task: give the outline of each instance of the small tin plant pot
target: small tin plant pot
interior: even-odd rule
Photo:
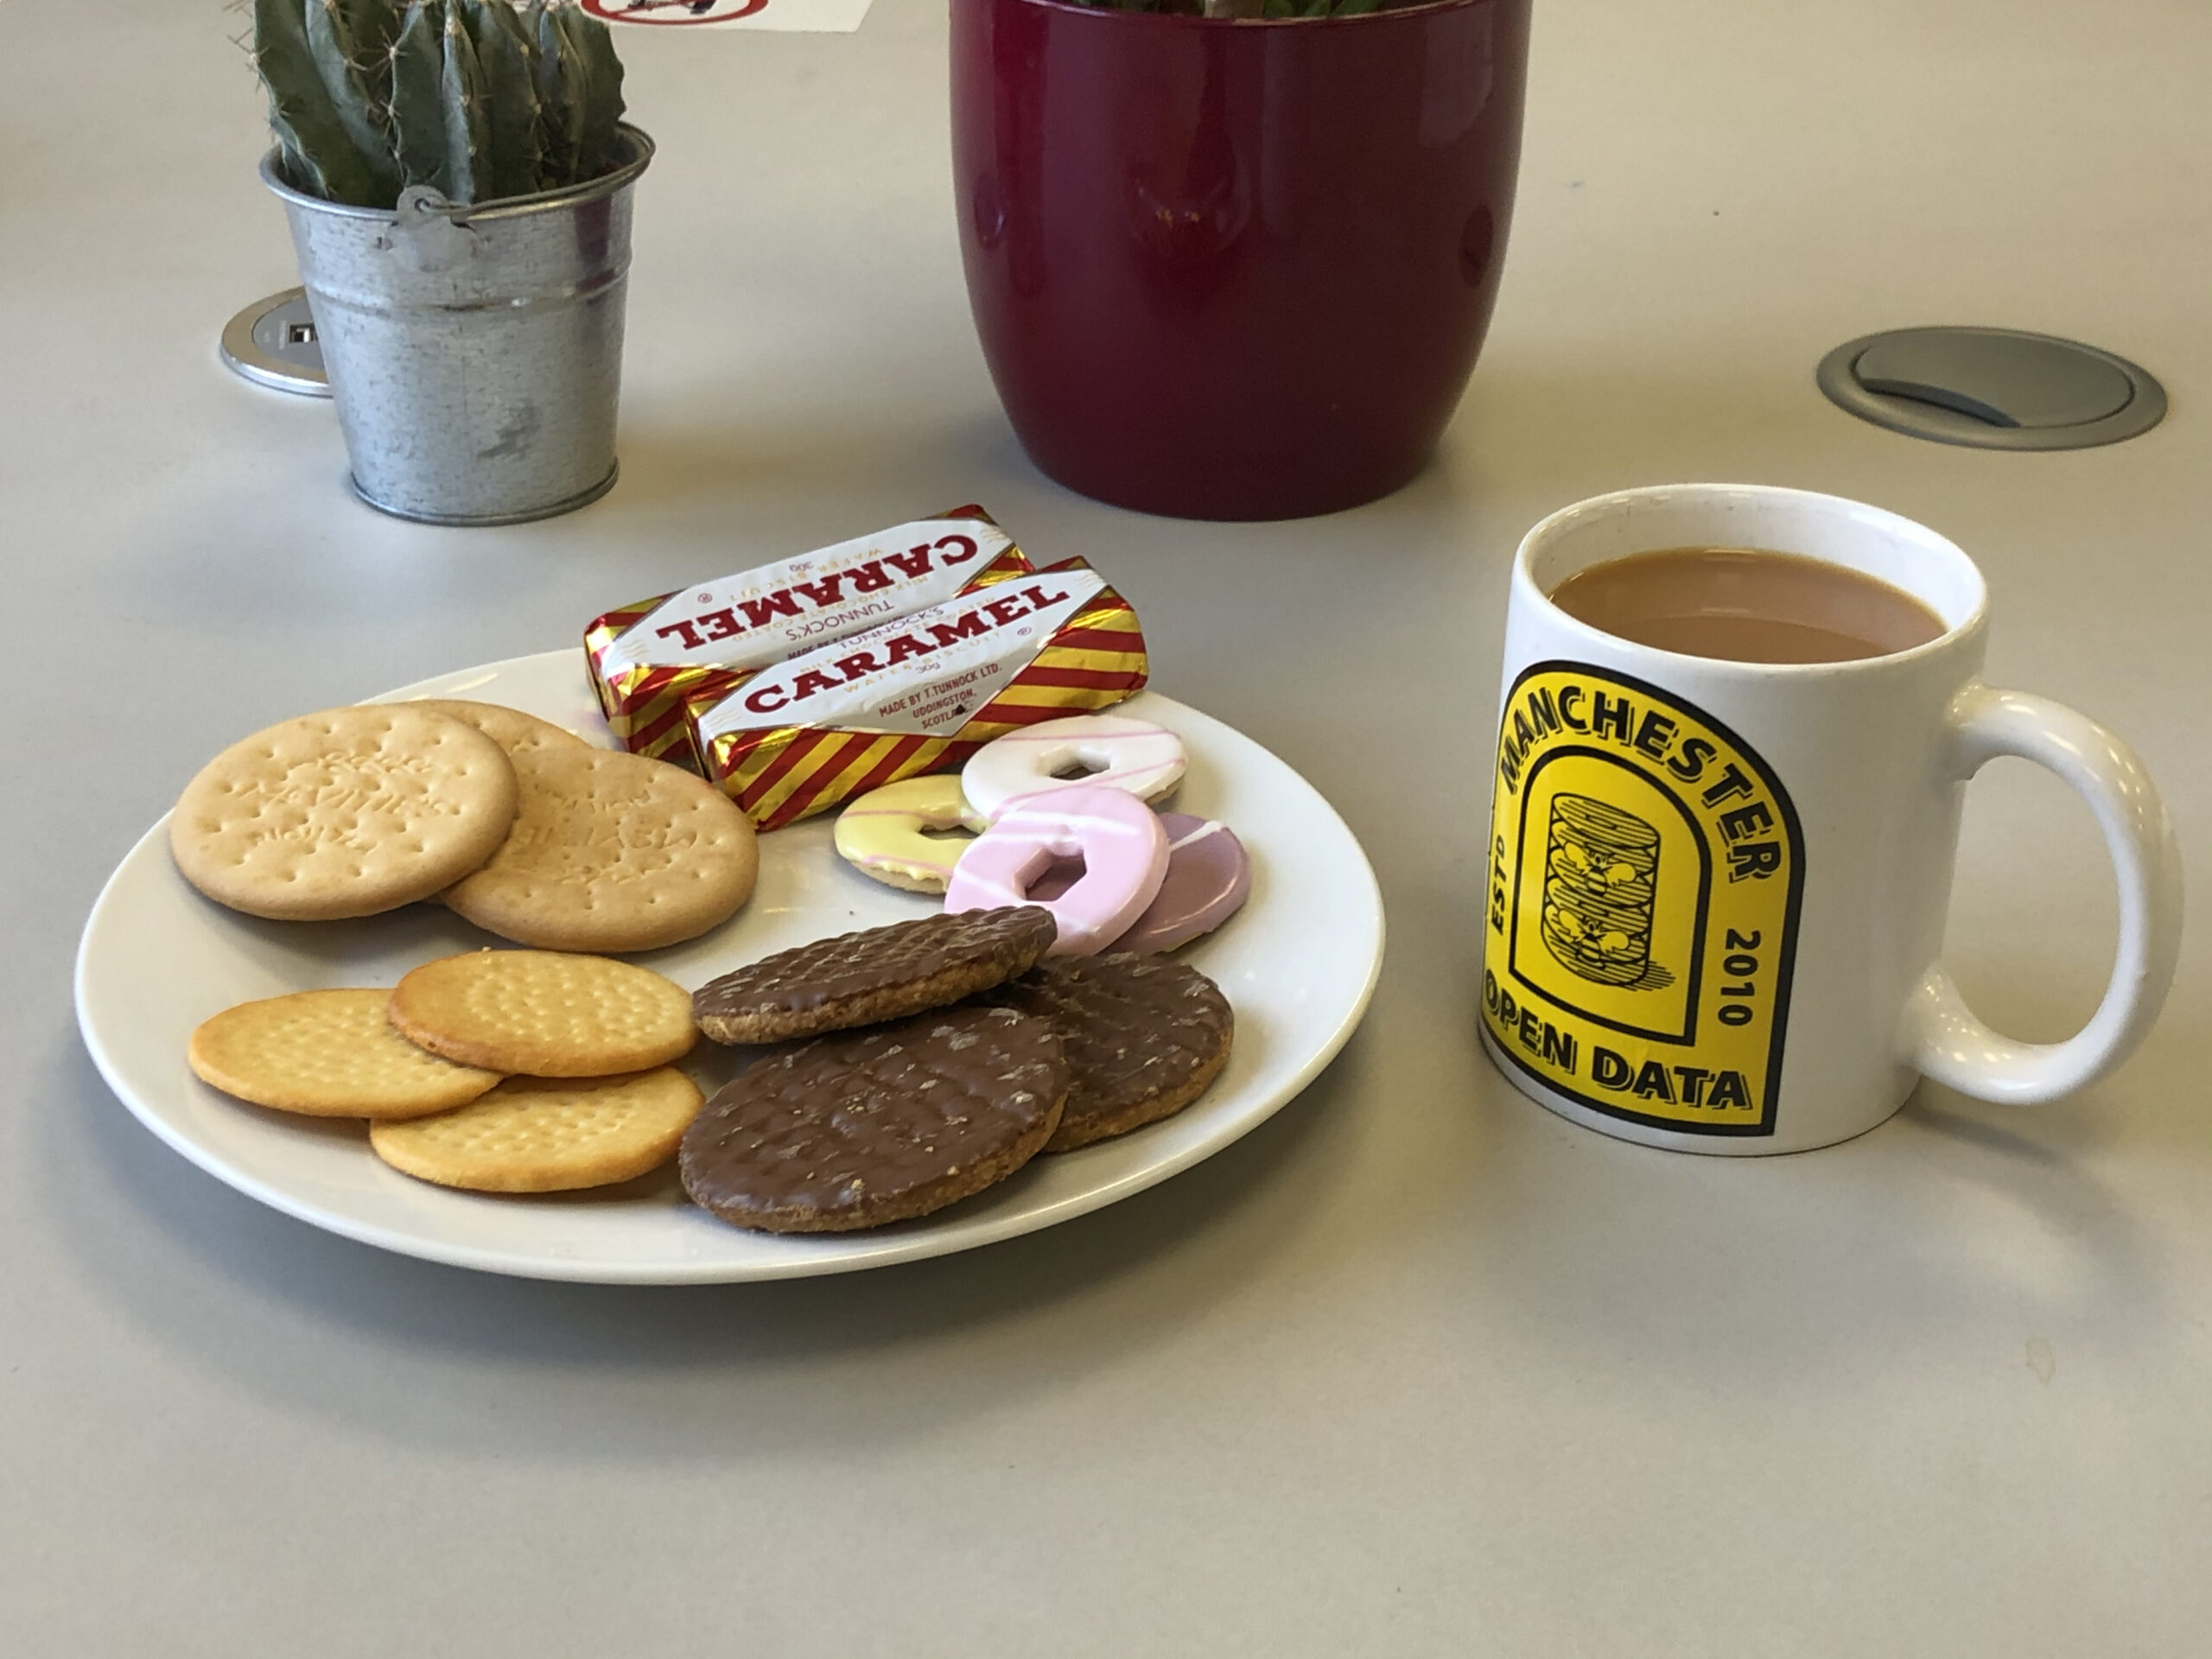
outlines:
[[[1123,506],[1190,518],[1268,519],[1328,512],[1376,499],[1407,483],[1427,462],[1471,374],[1498,288],[1520,145],[1530,0],[1459,0],[1320,21],[1234,21],[1026,0],[952,0],[951,88],[955,190],[967,286],[984,355],[1014,433],[1041,470],[1077,491]]]
[[[615,168],[569,188],[456,207],[422,187],[403,192],[395,210],[346,206],[301,193],[285,180],[276,150],[263,160],[262,178],[283,204],[347,449],[355,491],[369,505],[401,518],[445,524],[496,524],[545,518],[588,504],[612,486],[633,185],[654,154],[651,138],[626,123],[619,129],[620,159]]]

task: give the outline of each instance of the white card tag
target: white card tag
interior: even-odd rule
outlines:
[[[583,10],[612,24],[671,29],[749,29],[783,32],[855,32],[868,11],[870,0],[582,0]]]

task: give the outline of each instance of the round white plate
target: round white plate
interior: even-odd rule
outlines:
[[[82,935],[75,975],[79,1028],[102,1076],[144,1125],[195,1164],[245,1193],[314,1225],[385,1249],[473,1268],[549,1279],[641,1283],[732,1281],[836,1273],[945,1254],[1004,1239],[1085,1213],[1163,1180],[1231,1143],[1298,1094],[1343,1046],[1366,1009],[1380,967],[1384,927],[1378,889],[1361,848],[1333,809],[1294,770],[1227,726],[1164,697],[1146,693],[1128,708],[1180,734],[1191,757],[1177,807],[1230,823],[1249,848],[1255,867],[1251,897],[1241,913],[1182,955],[1221,985],[1237,1016],[1232,1059],[1206,1095],[1180,1115],[1122,1138],[1034,1161],[989,1191],[921,1220],[845,1236],[783,1236],[736,1230],[688,1204],[671,1169],[600,1193],[519,1198],[464,1193],[416,1182],[376,1160],[359,1123],[296,1118],[241,1104],[200,1083],[185,1064],[188,1035],[205,1018],[242,1001],[324,986],[389,985],[420,962],[497,942],[436,906],[421,905],[362,921],[315,924],[267,922],[217,907],[183,881],[168,855],[166,817],[149,830],[106,883]],[[836,857],[828,816],[763,836],[758,890],[740,915],[698,941],[634,958],[691,989],[739,964],[798,943],[930,912],[936,902],[870,881]],[[405,687],[389,696],[465,696],[516,706],[612,746],[573,650],[513,659]],[[709,1088],[728,1070],[725,1053],[705,1043],[686,1065]]]

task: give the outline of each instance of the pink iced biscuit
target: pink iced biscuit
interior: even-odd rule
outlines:
[[[1170,951],[1217,927],[1244,904],[1252,878],[1249,860],[1237,836],[1223,823],[1181,813],[1160,814],[1169,843],[1169,863],[1162,887],[1152,904],[1113,944],[1115,950],[1143,953]]]
[[[1079,785],[1112,785],[1147,802],[1166,795],[1182,779],[1185,766],[1185,753],[1179,737],[1149,721],[1114,715],[1081,715],[1044,721],[1006,734],[985,745],[966,762],[960,777],[967,800],[986,818],[994,818],[1013,801],[1038,793]],[[1080,766],[1085,774],[1064,779],[1055,774]]]
[[[1056,861],[1081,859],[1084,874],[1064,892],[1044,904],[1058,925],[1052,955],[1093,955],[1120,938],[1159,893],[1166,873],[1169,839],[1159,817],[1135,797],[1110,785],[1077,785],[1013,804],[961,855],[946,889],[944,909],[949,912],[1035,903],[1032,887]]]

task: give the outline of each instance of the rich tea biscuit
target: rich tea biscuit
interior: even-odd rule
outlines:
[[[191,1033],[188,1061],[200,1079],[233,1096],[270,1109],[303,1115],[398,1120],[448,1110],[479,1097],[501,1081],[501,1072],[454,1064],[415,1046],[392,1028],[386,1014],[391,993],[382,989],[333,988],[299,992],[234,1006],[203,1022]]]
[[[718,1042],[755,1044],[796,1039],[902,1017],[945,1005],[1019,975],[1043,957],[1058,935],[1052,914],[1036,906],[1010,906],[923,918],[824,939],[777,953],[711,981],[694,995],[694,1011],[701,1029]]]
[[[1228,1001],[1211,980],[1186,964],[1154,956],[1114,953],[1090,958],[1050,957],[1018,979],[983,995],[979,1000],[1046,1020],[1059,1032],[1071,1077],[1066,1108],[1046,1151],[1064,1152],[1128,1132],[1172,1116],[1198,1098],[1225,1066],[1233,1041],[1234,1020]]]
[[[492,856],[513,823],[518,798],[514,769],[498,744],[472,726],[424,708],[399,704],[334,709],[275,725],[223,751],[188,784],[170,817],[172,855],[184,877],[213,900],[250,914],[284,919],[326,919],[366,916],[435,895]]]
[[[646,1070],[682,1058],[696,1041],[690,995],[680,987],[646,969],[601,957],[535,950],[486,950],[433,961],[407,973],[391,994],[390,1021],[406,1039],[448,1059],[508,1073],[545,1077],[592,1077]]]
[[[696,937],[727,919],[751,896],[759,868],[755,831],[743,810],[710,784],[677,766],[627,753],[582,747],[517,751],[512,760],[521,785],[520,805],[509,836],[485,864],[442,895],[448,906],[477,925],[518,943],[550,950],[626,952],[658,948]]]
[[[556,724],[507,706],[461,699],[423,698],[411,700],[411,706],[429,709],[473,726],[491,738],[510,754],[549,748],[582,748],[589,747],[582,738]]]
[[[615,1184],[645,1173],[671,1159],[702,1101],[702,1091],[682,1071],[663,1067],[633,1074],[588,1079],[510,1078],[472,1103],[434,1116],[371,1125],[370,1144],[383,1161],[408,1174],[442,1185],[476,1191],[520,1193],[578,1190]]]
[[[1052,1025],[1004,1008],[964,1007],[936,1011],[871,1030],[838,1033],[763,1058],[717,1091],[684,1135],[678,1164],[686,1192],[700,1205],[736,1225],[776,1232],[842,1232],[923,1216],[995,1185],[1037,1154],[1059,1120],[1070,1075]]]

